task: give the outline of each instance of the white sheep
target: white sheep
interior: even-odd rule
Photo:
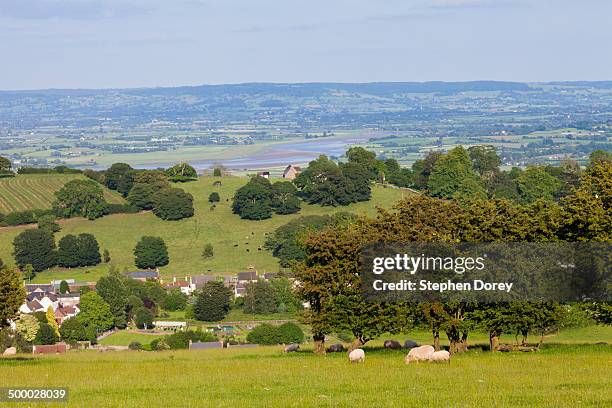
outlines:
[[[433,353],[430,357],[430,361],[435,362],[446,362],[450,363],[450,357],[451,357],[449,352],[445,350],[441,350]]]
[[[351,351],[348,356],[351,363],[358,362],[364,362],[365,360],[365,353],[363,349],[356,349],[352,351]]]
[[[436,351],[432,346],[428,345],[422,345],[424,346],[415,347],[411,349],[405,358],[405,363],[408,364],[412,361],[426,361],[430,360],[431,355]]]

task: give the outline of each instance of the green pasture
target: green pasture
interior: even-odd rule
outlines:
[[[51,208],[51,204],[55,199],[54,193],[60,189],[66,183],[75,179],[85,179],[83,175],[73,174],[29,174],[25,175],[17,175],[11,178],[0,178],[0,212],[4,213],[36,209],[46,209]],[[120,203],[124,202],[123,198],[118,193],[105,189],[104,194],[106,200],[111,203]]]
[[[611,406],[610,367],[612,360],[612,348],[608,346],[584,345],[558,345],[533,353],[492,353],[475,351],[453,357],[451,364],[422,363],[406,365],[404,361],[405,352],[365,348],[366,358],[363,364],[349,364],[345,352],[316,357],[305,345],[302,352],[283,355],[280,346],[243,349],[150,352],[140,351],[122,351],[101,353],[94,351],[76,351],[61,355],[0,357],[0,387],[69,387],[68,407],[168,407],[173,406],[260,407],[482,407],[486,406],[543,407]]]
[[[98,240],[102,249],[108,249],[111,256],[111,263],[121,269],[135,270],[133,248],[142,236],[149,235],[163,237],[169,249],[170,265],[161,268],[161,275],[181,277],[192,274],[234,274],[252,265],[260,272],[276,272],[279,268],[277,260],[264,248],[265,234],[302,215],[327,214],[342,211],[371,215],[375,214],[377,207],[389,208],[408,193],[398,189],[374,187],[372,198],[369,202],[358,203],[345,207],[324,207],[304,204],[300,213],[291,215],[274,215],[271,219],[259,221],[242,220],[231,212],[231,198],[236,190],[248,181],[246,177],[201,177],[196,181],[178,185],[194,195],[195,217],[176,221],[163,221],[149,212],[136,214],[120,214],[108,216],[92,221],[78,218],[59,221],[62,229],[56,236],[56,241],[66,234],[93,233]],[[55,269],[37,274],[35,282],[47,282],[52,279],[73,278],[79,280],[94,281],[108,272],[109,264],[102,264],[94,268]],[[12,242],[15,236],[28,227],[0,228],[0,258],[12,265]],[[206,260],[200,257],[205,243],[211,243],[214,248],[214,258]],[[208,195],[216,190],[222,198],[213,211],[208,200]],[[219,188],[212,185],[215,180],[220,180],[222,184]]]

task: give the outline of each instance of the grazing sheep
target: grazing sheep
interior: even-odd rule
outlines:
[[[407,349],[411,349],[417,347],[418,347],[418,343],[412,340],[406,340],[404,344],[404,348]]]
[[[405,359],[405,363],[408,364],[412,361],[428,361],[435,350],[432,346],[428,345],[423,345],[423,346],[412,348],[406,356]]]
[[[365,353],[363,349],[356,349],[352,351],[351,351],[348,356],[351,363],[360,362],[364,362],[365,360]]]
[[[401,344],[398,341],[394,340],[385,340],[384,343],[384,348],[387,349],[397,350],[402,348]]]
[[[284,352],[286,353],[293,352],[297,352],[299,349],[299,344],[289,344],[284,348]]]
[[[337,344],[333,344],[328,347],[326,351],[329,352],[342,352],[344,351],[344,347],[342,344],[338,343]]]
[[[444,350],[440,350],[433,353],[430,357],[430,361],[435,362],[446,362],[450,363],[450,354],[448,351]]]

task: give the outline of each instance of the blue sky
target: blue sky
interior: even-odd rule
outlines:
[[[444,80],[449,81],[485,79],[523,81],[584,80],[612,80],[612,29],[609,22],[612,11],[612,1],[601,0],[352,0],[0,0],[0,89],[82,88],[137,87],[253,82],[347,82]]]

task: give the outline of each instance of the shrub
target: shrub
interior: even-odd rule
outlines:
[[[88,334],[85,328],[79,319],[75,318],[72,318],[65,321],[62,325],[60,329],[62,340],[73,345],[79,341],[84,341],[89,339]]]
[[[128,348],[131,350],[142,350],[143,348],[142,344],[140,342],[134,341],[128,345]]]
[[[35,215],[33,211],[18,211],[12,212],[7,214],[4,221],[7,225],[12,226],[30,224],[36,223],[37,221]]]
[[[283,344],[300,343],[304,340],[304,334],[301,328],[294,323],[288,322],[283,324],[278,327],[279,337],[279,343]]]
[[[137,213],[141,210],[139,208],[130,204],[107,204],[108,214],[118,214],[125,213],[130,214]]]
[[[169,350],[170,348],[165,339],[166,338],[159,338],[152,341],[150,346],[152,350],[162,351],[165,350]]]
[[[199,330],[197,331],[189,330],[177,332],[171,335],[165,336],[164,339],[168,346],[172,349],[187,349],[189,346],[189,341],[196,342],[205,342],[218,341],[217,337],[210,333]]]
[[[254,344],[269,345],[280,344],[279,339],[279,327],[264,323],[251,330],[247,336],[247,341]]]

